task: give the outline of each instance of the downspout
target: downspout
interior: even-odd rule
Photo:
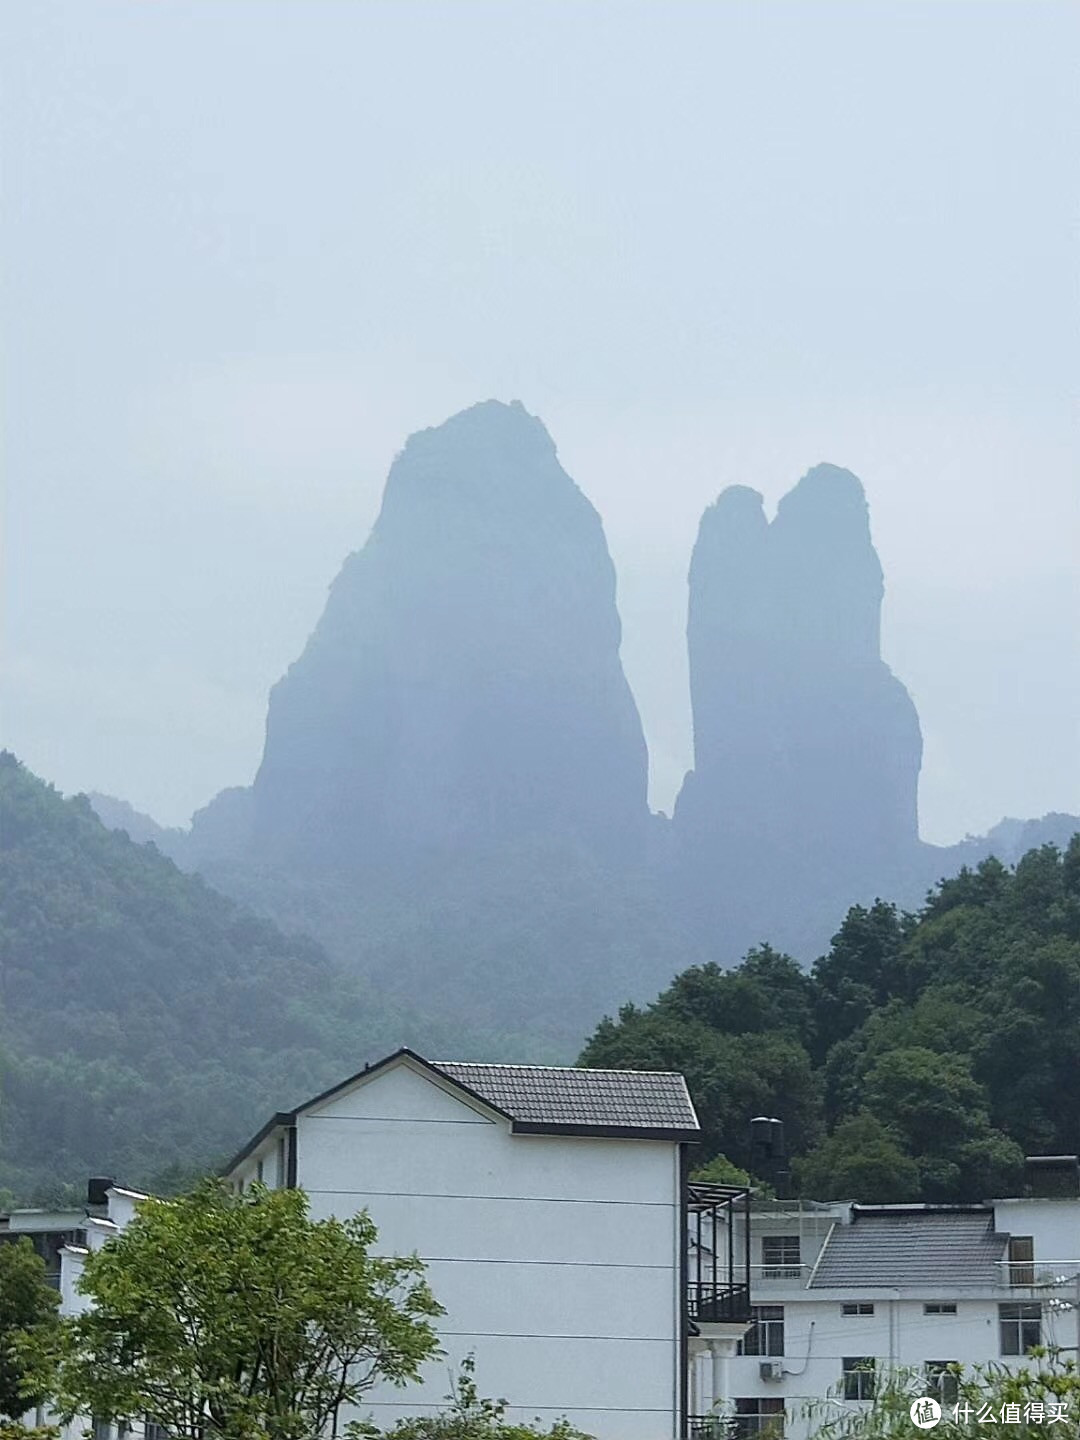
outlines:
[[[687,1143],[680,1143],[678,1166],[679,1212],[679,1261],[678,1282],[679,1286],[678,1307],[679,1332],[678,1341],[678,1390],[677,1394],[679,1435],[684,1437],[689,1434],[689,1248],[688,1193],[690,1166],[689,1149]],[[700,1247],[698,1253],[700,1264]]]

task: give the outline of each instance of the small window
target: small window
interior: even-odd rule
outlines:
[[[842,1316],[873,1316],[875,1312],[874,1304],[869,1302],[842,1303],[841,1310]]]
[[[843,1396],[844,1400],[864,1401],[873,1399],[875,1391],[875,1362],[874,1357],[845,1357],[842,1361],[842,1376]]]
[[[1035,1285],[1034,1260],[1034,1242],[1032,1236],[1013,1236],[1009,1238],[1008,1251],[1008,1267],[1009,1285],[1014,1286],[1024,1286],[1029,1287]]]
[[[958,1376],[955,1361],[933,1360],[925,1362],[924,1370],[926,1383],[926,1393],[937,1400],[943,1407],[954,1405],[958,1402]]]
[[[285,1188],[287,1184],[287,1173],[286,1142],[284,1136],[280,1136],[277,1141],[276,1164],[276,1188]]]
[[[260,1158],[257,1163],[256,1172],[256,1179],[258,1183],[263,1183],[264,1177],[264,1161]]]
[[[1000,1351],[1003,1356],[1021,1356],[1042,1343],[1042,1308],[1040,1303],[999,1304]]]
[[[144,1440],[172,1440],[166,1428],[148,1417],[144,1421]]]
[[[953,1316],[957,1315],[957,1304],[954,1302],[926,1302],[923,1307],[924,1314],[929,1316],[932,1315]]]
[[[95,1416],[92,1420],[91,1424],[92,1440],[111,1440],[111,1425],[110,1420]]]
[[[800,1240],[798,1235],[780,1235],[776,1236],[764,1236],[762,1240],[762,1277],[767,1279],[778,1278],[801,1278]]]
[[[731,1434],[735,1440],[784,1440],[784,1402],[782,1398],[745,1397],[734,1399],[734,1413]]]
[[[746,1356],[772,1356],[779,1357],[784,1355],[784,1306],[755,1306],[751,1308],[752,1324],[738,1345],[738,1354]]]

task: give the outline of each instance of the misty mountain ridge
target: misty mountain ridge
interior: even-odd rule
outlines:
[[[364,546],[345,560],[305,649],[270,693],[264,754],[253,786],[227,789],[197,813],[188,832],[160,830],[98,799],[106,823],[134,826],[166,853],[287,928],[316,935],[335,956],[406,1002],[421,993],[451,1012],[536,1031],[568,1045],[600,1011],[646,995],[701,958],[731,963],[764,938],[807,962],[823,951],[846,906],[885,896],[913,908],[937,880],[994,853],[1008,863],[1045,836],[1065,840],[1075,818],[1003,823],[987,836],[940,848],[919,841],[916,805],[923,741],[911,696],[880,656],[880,616],[884,585],[861,481],[837,465],[815,465],[782,500],[771,523],[757,491],[732,485],[705,511],[690,565],[688,631],[695,756],[670,820],[647,810],[647,746],[621,662],[615,575],[598,513],[563,468],[546,427],[519,404],[489,400],[411,437],[391,466],[380,513]]]

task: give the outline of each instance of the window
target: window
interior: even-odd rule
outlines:
[[[736,1398],[734,1402],[734,1423],[732,1434],[735,1440],[775,1440],[782,1440],[784,1432],[784,1402],[782,1398]]]
[[[957,1365],[955,1361],[932,1360],[925,1362],[924,1371],[926,1379],[926,1393],[937,1400],[944,1407],[958,1403],[958,1374],[949,1367]]]
[[[93,1416],[91,1423],[91,1428],[92,1440],[111,1440],[111,1426],[109,1420],[101,1417]]]
[[[165,1427],[147,1417],[144,1421],[144,1440],[172,1440]]]
[[[875,1312],[874,1303],[864,1302],[842,1304],[841,1309],[842,1316],[873,1316]]]
[[[280,1136],[277,1142],[276,1184],[278,1188],[285,1188],[287,1180],[286,1142],[284,1136]]]
[[[924,1315],[946,1315],[953,1316],[957,1315],[957,1306],[955,1302],[929,1302],[924,1304],[923,1309]]]
[[[798,1235],[780,1235],[778,1236],[763,1236],[762,1243],[763,1278],[801,1278],[800,1240]]]
[[[999,1304],[1000,1351],[1003,1356],[1024,1355],[1032,1348],[1042,1344],[1042,1308],[1040,1303]]]
[[[845,1400],[871,1400],[875,1392],[875,1361],[873,1357],[845,1357],[842,1362],[842,1374],[843,1396]]]
[[[260,1158],[257,1163],[256,1177],[257,1183],[263,1183],[264,1179],[264,1161]]]
[[[738,1344],[738,1354],[748,1356],[784,1356],[784,1306],[755,1306],[751,1309],[752,1325]]]
[[[1009,1238],[1008,1251],[1008,1267],[1009,1285],[1014,1286],[1033,1286],[1035,1282],[1034,1265],[1034,1244],[1032,1236],[1013,1236]]]

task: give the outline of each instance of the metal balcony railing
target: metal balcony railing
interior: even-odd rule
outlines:
[[[688,1290],[688,1312],[691,1320],[700,1323],[748,1323],[751,1318],[749,1286],[742,1283],[716,1283],[709,1281],[691,1281]]]
[[[1039,1259],[1018,1261],[1006,1260],[995,1262],[995,1284],[1008,1290],[1064,1291],[1076,1294],[1080,1285],[1080,1259]]]

